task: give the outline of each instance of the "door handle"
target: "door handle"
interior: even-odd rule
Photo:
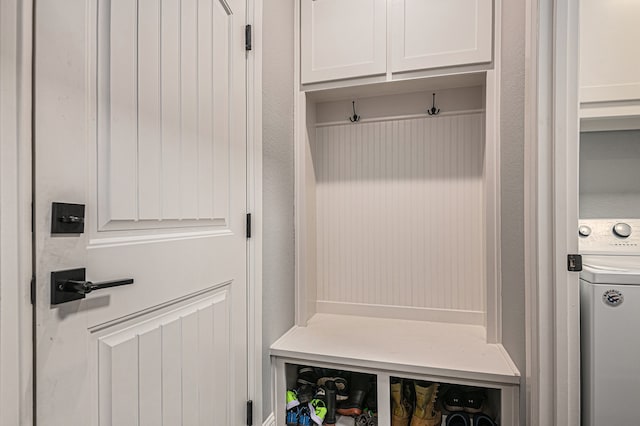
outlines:
[[[60,291],[73,292],[80,294],[87,294],[93,291],[107,288],[131,284],[133,284],[135,279],[123,279],[121,280],[117,280],[94,283],[90,281],[86,281],[70,280],[57,282],[58,288]]]
[[[51,273],[51,304],[54,305],[84,298],[86,294],[90,293],[93,291],[114,287],[133,284],[135,279],[130,278],[100,282],[94,283],[86,280],[86,268],[78,268],[74,269],[61,271],[55,271]]]

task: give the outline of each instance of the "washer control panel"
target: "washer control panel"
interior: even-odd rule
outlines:
[[[635,255],[640,254],[640,219],[580,219],[577,232],[579,239],[579,247],[581,253],[603,254],[624,254]]]

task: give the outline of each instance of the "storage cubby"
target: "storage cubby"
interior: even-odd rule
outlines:
[[[501,403],[501,390],[499,389],[442,382],[428,381],[412,378],[391,376],[390,381],[390,397],[389,405],[392,416],[397,415],[401,418],[410,419],[415,415],[436,419],[441,419],[441,424],[446,425],[449,418],[455,415],[463,420],[470,420],[470,424],[475,424],[473,420],[482,418],[481,426],[500,425]]]
[[[349,415],[336,414],[337,425],[354,425],[354,419],[369,419],[373,417],[377,418],[378,408],[377,387],[377,375],[343,368],[328,368],[305,364],[285,363],[285,378],[287,391],[298,391],[305,385],[305,393],[311,388],[315,398],[322,399],[321,389],[327,380],[335,379],[342,382],[342,387],[338,387],[337,408],[341,410],[343,402],[351,400],[353,391],[361,391],[364,396],[360,404],[356,404],[360,413]],[[291,409],[299,410],[306,402]],[[357,382],[361,386],[356,386]]]
[[[376,375],[380,425],[390,425],[390,381],[399,378],[486,389],[489,406],[501,426],[518,424],[518,388],[521,375],[501,343],[499,175],[499,140],[496,123],[495,75],[490,71],[298,93],[296,138],[296,325],[271,346],[279,407],[276,418],[283,413],[286,390],[294,376],[295,368],[284,364],[314,366],[354,371]],[[429,114],[435,96],[436,114]]]

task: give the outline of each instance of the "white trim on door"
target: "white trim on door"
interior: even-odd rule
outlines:
[[[578,426],[580,422],[580,369],[578,275],[566,271],[566,255],[577,251],[578,165],[578,78],[579,0],[529,0],[528,62],[527,91],[528,116],[526,142],[526,248],[527,267],[526,271],[527,323],[527,370],[528,392],[527,424],[538,425]]]
[[[32,333],[30,294],[31,264],[31,73],[32,47],[32,1],[4,0],[0,3],[0,102],[0,416],[4,425],[29,425],[32,421]]]
[[[252,214],[252,235],[247,247],[248,253],[247,271],[248,275],[248,296],[247,323],[249,328],[247,333],[248,363],[248,399],[253,400],[253,419],[261,419],[263,407],[262,370],[262,212],[262,30],[263,0],[249,0],[247,6],[247,23],[252,25],[252,51],[248,52],[247,81],[247,91],[248,95],[247,108],[247,135],[248,139],[247,156],[247,206],[248,212]]]

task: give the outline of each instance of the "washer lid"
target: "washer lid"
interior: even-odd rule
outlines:
[[[617,284],[640,285],[640,256],[583,256],[583,270],[580,275],[582,279],[595,284]]]

